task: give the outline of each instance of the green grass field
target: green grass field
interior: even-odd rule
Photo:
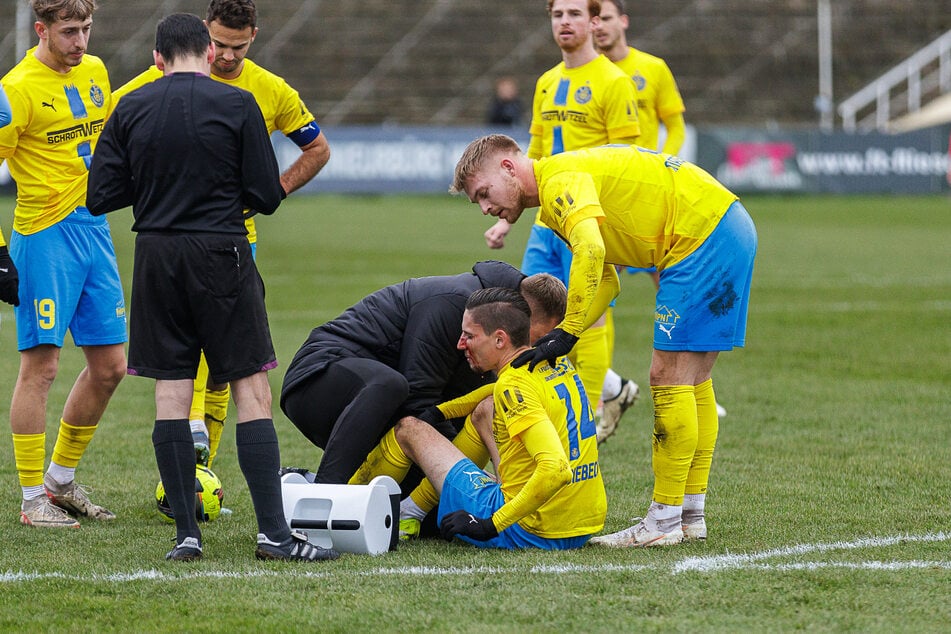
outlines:
[[[241,631],[491,631],[495,632],[786,631],[939,632],[951,624],[951,310],[951,201],[946,197],[746,198],[761,237],[746,348],[722,355],[714,374],[719,402],[726,405],[708,498],[709,541],[647,552],[589,548],[565,553],[488,552],[435,540],[421,540],[379,557],[351,555],[320,565],[264,563],[253,560],[255,524],[248,494],[235,459],[233,425],[228,427],[215,468],[234,514],[204,527],[205,559],[192,565],[165,562],[175,531],[158,519],[152,494],[158,477],[150,440],[153,417],[152,381],[129,376],[122,382],[79,469],[79,477],[119,518],[110,524],[85,521],[80,531],[35,531],[18,525],[19,490],[9,432],[0,436],[0,631]],[[352,197],[292,195],[274,217],[260,219],[259,265],[265,280],[273,336],[279,359],[286,364],[310,330],[375,289],[409,277],[463,272],[481,258],[519,262],[530,222],[524,217],[501,252],[488,251],[480,235],[491,224],[471,204],[448,196]],[[606,530],[616,530],[647,509],[651,488],[649,399],[642,399],[626,415],[616,436],[601,448],[601,466],[610,498]],[[617,310],[616,369],[643,385],[647,383],[653,303],[647,276],[626,276]],[[3,304],[0,308],[0,419],[6,420],[18,363],[12,309]],[[50,399],[48,452],[67,392],[82,364],[82,354],[68,342]],[[274,407],[284,465],[315,467],[320,455]],[[127,210],[111,217],[124,282],[131,281],[131,215]],[[0,199],[0,223],[9,238],[12,199]],[[270,374],[276,396],[283,376],[283,366]]]

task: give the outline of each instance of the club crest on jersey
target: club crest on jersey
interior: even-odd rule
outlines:
[[[585,85],[577,89],[574,96],[576,103],[583,105],[587,103],[591,100],[592,96],[592,92],[590,86]]]
[[[104,94],[102,90],[99,86],[94,83],[91,84],[89,91],[89,96],[94,105],[98,107],[102,107],[104,103]]]
[[[646,85],[646,80],[639,72],[632,75],[632,80],[633,80],[638,91],[642,91]]]

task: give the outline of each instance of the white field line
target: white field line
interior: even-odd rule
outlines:
[[[849,550],[882,548],[901,544],[951,541],[951,533],[939,532],[922,535],[901,535],[879,538],[872,537],[853,541],[795,545],[756,553],[716,555],[686,558],[672,565],[610,564],[566,564],[533,566],[527,569],[512,567],[482,566],[456,567],[420,566],[382,567],[356,573],[349,571],[344,574],[368,577],[393,576],[418,576],[423,577],[523,573],[547,575],[650,571],[677,574],[688,572],[714,573],[741,570],[780,571],[816,570],[833,568],[858,570],[891,571],[922,569],[940,569],[951,570],[951,560],[909,560],[841,562],[818,561],[775,563],[761,563],[763,560]],[[108,573],[71,574],[59,572],[0,572],[0,584],[8,584],[52,580],[62,580],[86,583],[122,583],[140,581],[170,581],[192,579],[247,579],[273,577],[288,578],[328,578],[337,575],[330,564],[323,564],[326,568],[314,571],[290,570],[259,570],[237,571],[191,570],[180,573],[170,573],[154,570]]]
[[[852,562],[813,562],[793,564],[753,564],[742,567],[746,570],[798,571],[802,570],[811,571],[827,569],[874,570],[893,571],[914,569],[918,570],[925,569],[940,569],[951,570],[951,561],[919,561],[874,561]]]
[[[674,565],[671,572],[675,574],[691,571],[708,572],[716,570],[751,568],[762,568],[754,563],[764,559],[798,556],[813,553],[820,553],[839,550],[849,550],[885,547],[903,543],[922,542],[938,542],[951,540],[951,534],[943,532],[921,535],[900,535],[881,538],[871,537],[849,542],[839,542],[812,544],[803,544],[750,554],[730,554],[700,557],[689,557]],[[894,562],[899,565],[904,562]]]

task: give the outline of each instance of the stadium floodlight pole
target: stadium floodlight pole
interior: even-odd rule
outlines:
[[[832,73],[832,42],[831,9],[830,0],[818,0],[817,7],[818,52],[819,62],[819,95],[817,101],[817,107],[820,117],[820,128],[826,132],[831,132],[834,126],[833,78]]]
[[[32,10],[27,2],[19,0],[16,4],[16,25],[15,48],[15,61],[19,61],[24,56],[30,45],[32,28]]]

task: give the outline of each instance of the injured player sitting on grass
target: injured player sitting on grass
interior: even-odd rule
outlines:
[[[459,344],[472,368],[479,372],[496,371],[499,377],[493,388],[494,407],[478,406],[487,389],[428,410],[420,417],[406,417],[387,435],[350,483],[359,483],[383,472],[400,480],[414,462],[428,477],[401,505],[401,532],[413,532],[410,526],[438,503],[437,521],[444,539],[458,538],[481,547],[512,549],[520,548],[565,549],[581,547],[604,526],[606,499],[598,462],[594,422],[591,409],[574,368],[564,357],[514,368],[510,363],[529,349],[532,311],[527,300],[516,292],[499,288],[475,291],[466,305]],[[459,407],[474,411],[453,443],[440,436],[425,419],[460,415]],[[489,446],[498,451],[493,456],[498,480],[481,469],[489,462]],[[552,278],[560,288],[562,315],[564,307],[564,285]],[[473,424],[478,419],[491,419],[491,426]],[[547,327],[559,320],[556,316]]]

